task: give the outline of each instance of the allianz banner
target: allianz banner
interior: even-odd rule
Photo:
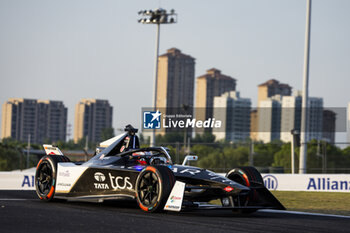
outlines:
[[[310,191],[333,192],[350,192],[350,174],[280,174],[262,174],[265,186],[270,190],[283,191]],[[0,190],[34,190],[34,172],[0,172]]]
[[[0,190],[33,190],[35,189],[34,184],[34,178],[35,174],[32,172],[0,172]]]
[[[350,192],[350,174],[262,174],[265,186],[270,190],[285,191],[311,191],[334,192]]]

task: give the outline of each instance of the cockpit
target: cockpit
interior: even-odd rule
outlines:
[[[133,128],[131,125],[127,125],[125,128],[126,133],[117,136],[101,143],[99,147],[96,150],[96,155],[89,161],[87,163],[91,162],[103,165],[117,165],[128,166],[139,165],[143,166],[152,165],[168,164],[171,165],[172,161],[167,149],[163,147],[158,147],[140,148],[139,139],[137,135],[138,129]]]

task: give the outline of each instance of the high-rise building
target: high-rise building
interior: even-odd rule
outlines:
[[[290,96],[292,91],[292,87],[291,87],[287,84],[281,83],[275,79],[271,79],[262,84],[258,85],[258,100],[257,104],[258,108],[256,112],[254,110],[251,114],[251,132],[250,136],[252,140],[256,141],[258,140],[259,118],[259,110],[260,102],[263,101],[268,100],[269,98],[277,95],[282,96]]]
[[[330,143],[334,143],[335,141],[336,122],[336,114],[334,111],[324,109],[326,110],[323,110],[322,136],[322,140],[326,141]]]
[[[193,100],[195,69],[195,59],[189,55],[183,54],[180,50],[175,48],[170,48],[172,49],[167,50],[167,53],[159,56],[158,72],[157,95],[157,101],[156,106],[162,108],[180,108],[184,105],[191,106],[191,114],[192,112],[193,104]]]
[[[306,137],[306,141],[309,141],[313,139],[320,140],[322,140],[323,122],[323,100],[322,98],[314,97],[310,97],[309,100],[308,107],[308,111],[307,115],[308,125]]]
[[[258,140],[258,110],[259,109],[255,108],[251,110],[250,117],[250,136],[251,140],[256,141]]]
[[[301,122],[302,96],[297,94],[296,95],[290,96],[286,96],[282,98],[282,102],[281,131],[281,141],[286,142],[290,142],[292,137],[291,132],[291,130],[295,130],[300,132]]]
[[[39,129],[38,133],[39,133],[38,137],[39,141],[45,141],[45,139],[50,139],[48,140],[54,142],[61,141],[65,141],[67,132],[67,109],[64,105],[62,101],[38,100],[38,110],[39,116],[38,114],[39,123],[38,125]]]
[[[159,56],[158,63],[157,97],[156,102],[157,109],[161,110],[163,115],[170,115],[179,114],[193,115],[194,91],[195,63],[195,58],[192,57],[183,53],[178,48],[172,48],[167,50],[167,53]],[[163,135],[166,132],[178,131],[178,129],[168,128],[162,128],[156,132]]]
[[[226,92],[235,91],[236,87],[236,80],[230,76],[224,75],[217,69],[214,68],[207,70],[207,73],[197,78],[196,82],[196,119],[205,120],[213,117],[213,111],[214,97],[219,96]]]
[[[260,101],[258,113],[258,140],[265,142],[263,143],[268,143],[275,140],[280,140],[281,118],[281,99],[282,99],[281,95],[275,95],[267,99]]]
[[[67,114],[67,110],[62,101],[41,100],[17,98],[11,98],[3,104],[2,113],[2,138],[10,137],[20,141],[26,141],[30,138],[31,143],[42,143],[48,140],[52,142],[56,142],[60,140],[65,141],[66,137]]]
[[[292,87],[291,87],[287,84],[281,83],[278,81],[274,79],[271,79],[262,84],[258,85],[258,107],[260,101],[263,101],[269,98],[270,97],[277,95],[286,96],[290,96],[292,93]]]
[[[281,140],[285,142],[291,142],[291,130],[295,129],[300,132],[301,126],[302,99],[301,91],[296,91],[293,96],[284,96],[282,99],[281,129]],[[307,122],[308,128],[306,134],[306,140],[308,141],[312,139],[322,140],[323,124],[323,98],[309,97],[308,105],[307,118]]]
[[[113,107],[109,104],[108,100],[88,99],[82,99],[76,106],[75,113],[74,136],[74,141],[77,142],[84,137],[88,137],[88,140],[92,142],[100,142],[102,139],[101,134],[104,129],[112,128]]]
[[[217,120],[221,120],[222,124],[222,127],[218,129],[214,128],[212,133],[216,136],[216,140],[221,140],[223,139],[227,141],[237,142],[245,140],[249,138],[250,130],[250,120],[251,100],[248,98],[240,98],[239,92],[232,91],[224,93],[220,96],[214,97],[214,106],[213,117]]]

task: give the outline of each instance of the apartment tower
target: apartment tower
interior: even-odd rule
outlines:
[[[250,136],[252,140],[256,141],[258,140],[259,128],[261,129],[261,127],[259,127],[259,113],[260,103],[263,101],[267,100],[272,97],[277,95],[282,96],[290,96],[292,92],[292,87],[287,84],[281,83],[275,79],[271,79],[259,85],[258,86],[258,95],[257,110],[253,110],[251,113],[251,131]],[[269,104],[265,102],[263,106],[269,106]],[[276,103],[271,106],[279,106]],[[266,127],[262,126],[263,128]],[[270,110],[265,110],[268,111]],[[266,133],[265,131],[264,134]]]
[[[222,124],[221,128],[213,128],[213,134],[216,138],[216,140],[222,140],[234,142],[238,142],[243,141],[249,138],[250,128],[250,120],[251,100],[248,98],[241,98],[239,92],[234,91],[230,91],[222,94],[223,95],[214,98],[214,108],[213,115],[216,120],[221,120]]]
[[[62,101],[41,100],[18,98],[11,98],[2,105],[2,131],[1,135],[3,139],[9,137],[21,141],[26,141],[30,138],[31,143],[42,143],[47,141],[54,142],[66,140],[67,110]]]
[[[201,120],[205,120],[213,117],[214,97],[219,96],[226,92],[235,91],[236,87],[236,80],[229,76],[222,74],[220,70],[214,68],[207,70],[207,73],[197,78],[196,83],[196,119]],[[211,132],[211,128],[207,131]]]
[[[112,128],[113,107],[109,104],[108,100],[88,99],[83,99],[76,105],[75,112],[74,137],[74,142],[77,143],[81,139],[88,136],[88,140],[92,142],[101,142],[102,138],[101,139],[101,134],[104,129]]]

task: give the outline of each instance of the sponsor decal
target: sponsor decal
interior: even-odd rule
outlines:
[[[171,209],[178,210],[180,209],[180,206],[168,205],[166,205],[165,208],[169,210]]]
[[[160,122],[161,111],[160,113],[158,109],[157,111],[144,111],[143,114],[143,125],[144,129],[160,129],[161,127],[161,120]]]
[[[24,175],[21,187],[34,187],[34,175],[30,176],[26,175]]]
[[[59,176],[67,177],[71,177],[70,176],[69,170],[65,170],[67,171],[59,172]]]
[[[57,183],[57,186],[65,187],[69,187],[72,185],[69,183]]]
[[[175,211],[180,211],[182,206],[183,197],[185,188],[185,183],[178,181],[176,181],[171,192],[167,201],[165,205],[164,210]]]
[[[309,181],[307,186],[307,190],[313,191],[316,190],[339,190],[337,191],[346,190],[350,190],[350,181],[346,180],[332,180],[329,178],[309,178]]]
[[[171,196],[170,199],[171,204],[172,203],[177,200],[181,200],[183,198],[175,196]]]
[[[52,150],[57,151],[57,148],[55,147],[46,146],[44,149],[48,150]]]
[[[111,175],[111,173],[109,173],[109,176],[111,185],[114,190],[121,189],[129,189],[129,190],[133,189],[133,186],[131,182],[130,181],[130,177],[128,177],[116,176],[116,177]]]
[[[201,170],[194,169],[185,169],[179,172],[182,174],[183,173],[191,173],[189,174],[194,175],[201,172],[199,171]]]
[[[179,171],[177,167],[173,167],[172,170],[174,173],[182,173],[180,174],[187,173],[191,173],[189,174],[194,175],[201,172],[200,171],[199,169],[184,169]]]
[[[96,189],[104,190],[109,189],[109,185],[106,183],[102,183],[100,182],[104,182],[106,179],[105,175],[104,174],[100,172],[96,172],[94,175],[95,180],[99,182],[101,183],[99,183],[94,183],[95,190]]]
[[[94,183],[95,190],[96,189],[100,189],[104,190],[109,189],[109,188],[108,184],[104,183]]]
[[[273,175],[272,175],[268,174],[270,175],[265,175],[263,178],[264,184],[267,189],[272,190],[276,190],[278,187],[278,182],[277,178]]]
[[[95,180],[99,182],[104,182],[106,178],[104,174],[100,172],[96,172],[94,175]]]

